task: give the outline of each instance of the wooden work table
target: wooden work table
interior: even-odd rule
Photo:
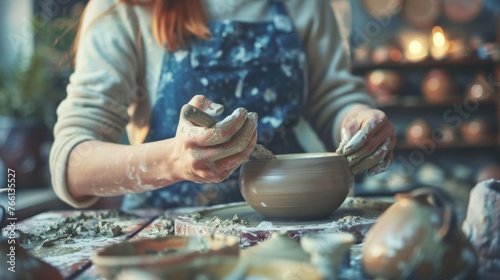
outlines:
[[[145,209],[123,212],[118,210],[54,211],[42,213],[18,223],[16,227],[21,231],[22,246],[32,255],[46,262],[57,269],[65,279],[105,279],[97,271],[91,262],[91,256],[96,254],[107,246],[130,240],[159,237],[171,234],[184,235],[202,234],[208,232],[240,236],[240,246],[243,251],[245,247],[252,246],[267,238],[274,231],[286,231],[291,238],[298,239],[303,234],[325,230],[350,232],[354,234],[358,242],[351,247],[349,265],[345,269],[349,270],[349,274],[357,279],[363,279],[360,262],[363,237],[373,223],[377,221],[377,216],[383,212],[381,208],[370,214],[348,211],[342,209],[336,210],[339,214],[333,217],[335,221],[331,221],[310,223],[304,222],[294,225],[260,220],[253,214],[244,213],[248,206],[244,203],[235,203],[213,207],[181,208],[168,210],[152,209]],[[221,209],[228,209],[239,210],[239,218],[248,222],[233,221],[226,227],[219,226],[210,228],[214,213],[219,216]],[[49,233],[59,231],[63,228],[73,238],[61,237]],[[42,233],[51,237],[40,241],[35,235]],[[346,217],[352,217],[353,213],[361,215],[357,218],[347,222]],[[8,228],[3,228],[3,237],[8,235]],[[256,236],[249,240],[247,236]]]
[[[349,221],[341,218],[352,215],[350,211],[339,210],[333,220],[342,219],[342,223],[337,225],[328,220],[323,221],[282,224],[267,220],[255,212],[249,214],[244,212],[251,212],[249,206],[242,202],[211,207],[181,208],[168,210],[152,209],[144,209],[125,212],[118,210],[51,211],[42,213],[17,223],[16,228],[20,233],[18,240],[30,254],[46,262],[57,269],[65,279],[104,279],[97,272],[91,262],[91,257],[107,246],[121,242],[143,238],[152,238],[169,234],[188,235],[202,234],[213,229],[218,233],[240,236],[241,240],[240,244],[242,248],[254,245],[268,238],[271,232],[287,230],[291,238],[298,239],[303,234],[328,229],[343,231],[347,231],[352,228],[359,241],[376,219],[380,211],[372,213],[366,218]],[[210,227],[214,217],[208,214],[220,215],[220,210],[228,208],[237,212],[244,221],[237,223],[231,221],[228,227]],[[359,255],[359,245],[354,245],[353,250]],[[3,228],[3,237],[8,235],[8,228]],[[257,238],[247,238],[249,233]],[[56,234],[62,231],[66,234]],[[365,215],[358,212],[354,214]]]

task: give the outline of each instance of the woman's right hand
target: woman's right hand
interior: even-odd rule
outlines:
[[[215,183],[223,181],[243,163],[248,161],[251,152],[256,145],[257,135],[256,131],[257,125],[257,113],[249,112],[243,108],[238,108],[230,115],[210,128],[201,127],[194,124],[189,121],[184,117],[187,106],[185,105],[181,111],[178,128],[174,140],[176,159],[175,163],[177,171],[181,172],[180,176],[185,180],[201,183],[206,183],[211,182]],[[196,95],[190,100],[189,104],[213,116],[221,115],[224,106],[213,102],[201,95]]]

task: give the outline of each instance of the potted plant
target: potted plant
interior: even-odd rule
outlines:
[[[70,50],[78,22],[78,14],[73,13],[67,16],[60,16],[47,23],[39,23],[35,18],[32,22],[35,35],[35,50],[26,63],[20,63],[12,69],[0,71],[0,181],[6,182],[6,168],[13,168],[16,172],[16,188],[37,188],[46,187],[50,185],[48,163],[48,157],[52,141],[52,131],[56,118],[56,108],[65,95],[65,89],[71,67],[71,63],[62,61],[70,56]],[[18,61],[23,61],[21,57]]]
[[[53,81],[53,77],[46,67],[46,62],[42,53],[35,53],[30,60],[29,64],[25,69],[18,67],[10,71],[0,72],[0,165],[6,165],[0,170],[4,173],[7,167],[16,170],[16,187],[26,188],[47,187],[48,172],[47,159],[51,141],[51,124],[48,117],[55,101],[53,97],[54,93],[50,90]]]

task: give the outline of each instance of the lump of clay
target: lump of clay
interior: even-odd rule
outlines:
[[[486,270],[500,272],[500,180],[489,179],[478,183],[472,190],[470,195],[466,218],[462,226],[462,228],[475,248],[481,259],[482,264],[481,268]]]

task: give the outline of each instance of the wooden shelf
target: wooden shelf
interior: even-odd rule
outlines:
[[[475,57],[466,58],[457,60],[446,59],[442,60],[435,60],[430,58],[419,62],[387,62],[378,64],[370,63],[359,63],[353,62],[352,69],[353,72],[356,73],[379,69],[412,69],[417,68],[440,67],[455,67],[459,66],[478,67],[490,66],[492,67],[499,63],[492,60],[482,60]]]
[[[490,135],[492,136],[485,137],[484,140],[479,143],[470,143],[464,140],[460,139],[450,143],[438,143],[431,140],[435,145],[435,149],[443,149],[466,148],[496,148],[494,147],[500,148],[500,144],[496,135]],[[413,145],[402,141],[398,141],[396,145],[395,149],[400,150],[405,150],[422,149],[417,145]],[[425,147],[426,149],[429,147]]]
[[[398,109],[415,108],[419,109],[433,107],[445,107],[443,108],[451,107],[456,104],[461,104],[466,101],[462,99],[458,99],[451,102],[436,104],[428,103],[423,100],[406,100],[396,100],[395,102],[386,104],[379,104],[377,107],[382,110],[387,109]],[[497,106],[496,102],[492,101],[479,101],[479,106],[490,106],[492,107]]]

